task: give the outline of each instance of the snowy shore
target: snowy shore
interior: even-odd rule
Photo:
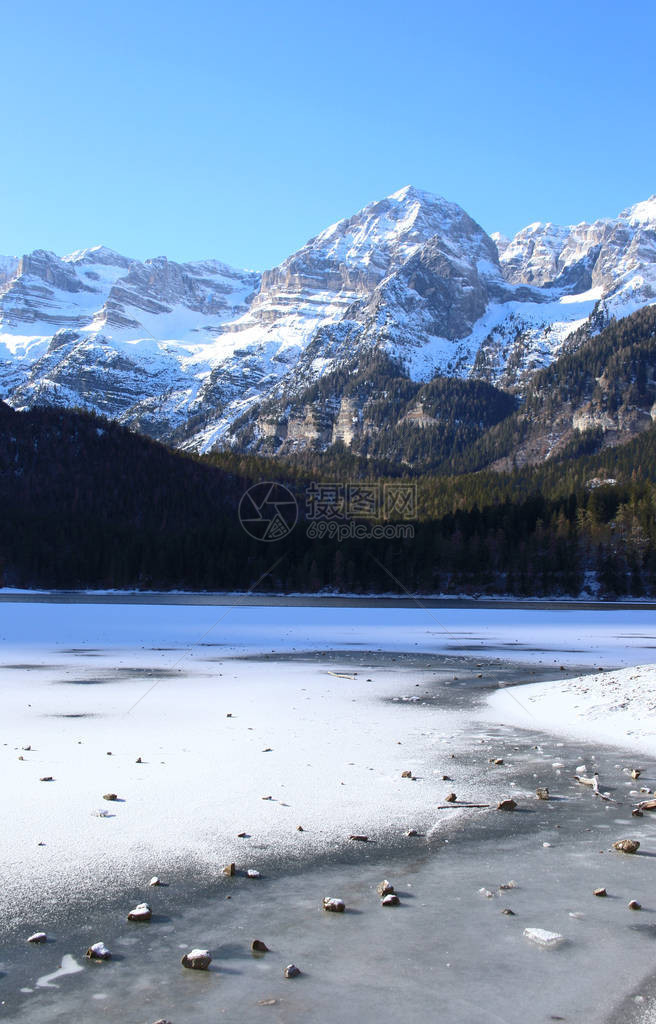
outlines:
[[[617,746],[656,757],[656,664],[635,666],[617,671],[599,672],[565,680],[523,685],[510,691],[500,689],[489,697],[489,709],[493,720],[516,724],[523,728],[537,728],[556,735]]]

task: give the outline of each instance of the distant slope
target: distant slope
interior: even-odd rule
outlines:
[[[564,353],[550,366],[534,376],[517,411],[488,430],[460,457],[454,460],[454,471],[465,472],[490,466],[503,470],[549,459],[564,459],[623,443],[650,427],[656,417],[656,306],[649,306],[619,321],[613,321],[596,336],[591,337],[585,327],[571,338]]]

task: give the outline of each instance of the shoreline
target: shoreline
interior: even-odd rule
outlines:
[[[53,602],[79,604],[147,604],[237,607],[376,608],[476,609],[580,610],[585,611],[656,610],[656,599],[628,597],[611,601],[590,598],[554,597],[528,597],[449,595],[399,595],[388,593],[373,595],[343,594],[317,594],[260,592],[109,590],[36,590],[0,588],[0,603],[49,603]]]

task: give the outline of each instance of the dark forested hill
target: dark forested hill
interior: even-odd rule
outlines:
[[[485,471],[466,475],[368,478],[382,494],[387,484],[416,486],[416,505],[411,515],[381,516],[363,505],[317,524],[308,501],[308,489],[329,483],[342,495],[362,479],[361,464],[345,451],[322,464],[319,470],[236,454],[215,457],[215,466],[180,455],[111,423],[88,415],[42,408],[19,414],[0,403],[0,582],[6,586],[36,587],[248,590],[259,581],[262,590],[315,592],[324,589],[349,592],[498,593],[529,595],[656,595],[656,427],[645,431],[627,445],[562,461],[553,460],[503,473]],[[245,489],[254,481],[283,480],[297,497],[300,520],[292,532],[269,544],[253,539],[242,529],[236,512]],[[349,526],[365,530],[359,536]]]
[[[6,585],[81,586],[116,587],[172,584],[200,586],[216,583],[218,570],[215,554],[221,551],[221,572],[230,567],[230,551],[222,550],[231,513],[244,486],[234,476],[196,463],[113,423],[91,416],[42,407],[18,414],[0,402],[0,569]]]

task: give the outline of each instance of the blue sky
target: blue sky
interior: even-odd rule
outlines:
[[[135,257],[166,255],[176,260],[214,257],[259,270],[275,264],[325,226],[409,182],[459,203],[486,228],[511,233],[535,219],[567,223],[609,215],[656,192],[655,76],[653,60],[656,7],[646,1],[536,3],[418,0],[315,4],[286,0],[224,4],[199,0],[100,4],[36,1],[4,7],[1,72],[2,128],[0,171],[0,253],[19,254],[40,246],[61,253],[101,242]]]

